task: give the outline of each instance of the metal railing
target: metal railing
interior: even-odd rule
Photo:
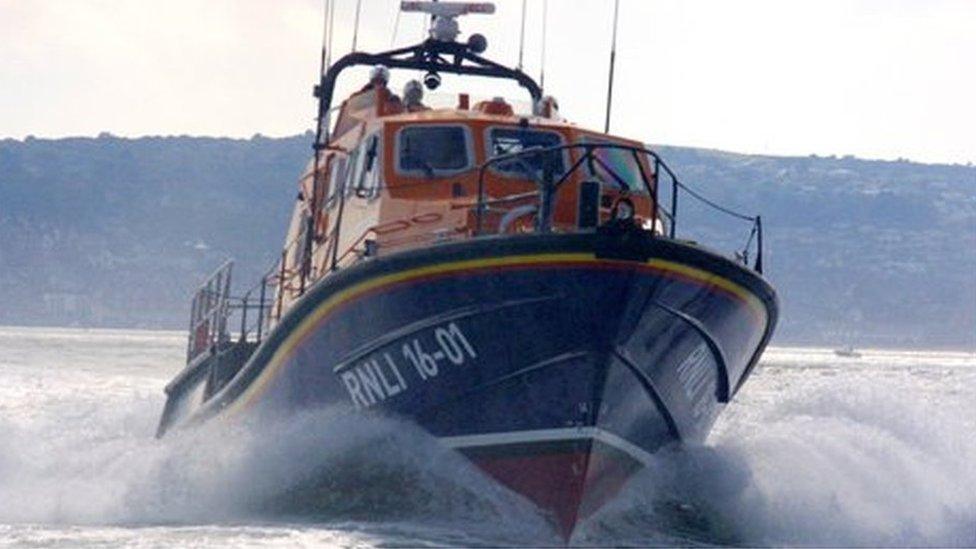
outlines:
[[[215,348],[225,341],[227,332],[226,327],[229,310],[229,297],[233,261],[226,261],[211,274],[195,292],[191,304],[191,310],[187,348],[187,363],[192,362],[195,358],[208,351]]]
[[[230,311],[231,317],[228,326],[237,325],[237,342],[245,341],[258,342],[262,340],[266,332],[275,300],[269,295],[269,291],[272,287],[267,276],[262,276],[260,281],[241,295],[231,297]]]
[[[589,171],[588,175],[620,187],[622,194],[633,192],[639,187],[652,198],[651,227],[657,227],[659,221],[666,222],[669,239],[678,239],[678,215],[679,197],[684,194],[716,211],[752,225],[743,246],[734,256],[745,265],[749,265],[750,252],[755,244],[755,260],[750,267],[761,273],[763,269],[763,231],[761,215],[749,216],[721,205],[685,185],[657,153],[644,147],[609,143],[587,143],[583,142],[542,148],[534,148],[492,157],[479,167],[475,236],[483,235],[485,225],[485,217],[492,206],[505,201],[513,201],[513,194],[495,198],[486,196],[485,173],[489,167],[505,162],[518,166],[524,175],[538,186],[538,206],[536,230],[549,233],[552,226],[552,207],[555,196],[561,186],[584,167]],[[621,173],[597,153],[604,150],[619,151],[624,154],[616,160],[624,159],[634,162],[629,174]],[[660,205],[661,174],[667,177],[670,190],[670,208]],[[582,151],[568,169],[560,169],[564,151]],[[641,160],[641,154],[648,158],[647,167]],[[639,182],[632,181],[634,175],[638,176]],[[535,158],[535,162],[526,161]]]

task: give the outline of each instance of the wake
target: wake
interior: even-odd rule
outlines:
[[[796,387],[773,405],[729,411],[731,416],[718,427],[708,446],[661,453],[656,464],[643,471],[616,501],[587,525],[579,541],[596,543],[616,539],[639,545],[646,542],[734,545],[893,546],[976,546],[976,415],[969,397],[928,399],[899,378],[852,384],[846,376],[828,376],[826,381],[801,380],[807,392]],[[763,376],[781,373],[769,370]]]
[[[339,415],[327,409],[264,424],[212,422],[195,429],[174,431],[161,441],[152,438],[163,400],[158,392],[134,395],[121,384],[156,386],[153,380],[132,381],[128,372],[117,375],[110,391],[100,392],[102,379],[59,367],[39,378],[34,364],[25,364],[12,393],[9,384],[0,417],[0,525],[108,525],[124,529],[153,526],[181,529],[213,524],[242,534],[266,524],[369,534],[363,543],[467,545],[559,545],[559,540],[547,519],[527,502],[491,481],[464,459],[407,423]],[[610,504],[578,527],[571,545],[683,545],[976,546],[976,394],[976,369],[907,366],[896,369],[782,367],[768,363],[747,385],[737,401],[727,408],[706,447],[663,451]]]

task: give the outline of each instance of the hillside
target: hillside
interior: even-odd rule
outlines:
[[[661,147],[661,151],[683,178],[717,198],[747,212],[761,212],[767,232],[766,274],[780,290],[784,315],[778,341],[833,345],[845,341],[861,345],[896,346],[962,346],[976,349],[976,167],[929,165],[900,161],[870,161],[853,158],[815,157],[789,158],[741,155],[710,151]],[[708,242],[723,238],[702,217]]]
[[[188,313],[188,294],[227,256],[238,259],[238,281],[254,279],[274,261],[295,195],[294,183],[309,151],[308,138],[238,140],[178,137],[127,139],[105,137],[94,139],[0,141],[0,304],[0,323],[160,328],[182,328]]]
[[[108,135],[95,138],[0,140],[0,324],[28,324],[163,328],[183,328],[191,289],[226,256],[238,259],[237,281],[251,282],[274,261],[295,195],[294,181],[310,151],[308,135],[274,140],[258,136],[249,140],[179,137],[116,138]],[[780,291],[784,314],[776,343],[839,344],[976,348],[976,167],[813,157],[769,157],[660,146],[663,156],[686,182],[713,198],[750,213],[762,212],[767,231],[767,274]],[[727,248],[742,240],[744,227],[717,221],[689,202],[681,209],[683,235]]]

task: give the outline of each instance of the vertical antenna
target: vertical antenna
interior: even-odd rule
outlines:
[[[336,0],[328,0],[327,27],[327,33],[328,37],[327,44],[327,52],[325,66],[322,73],[324,76],[331,64],[332,53],[334,49],[334,20]],[[328,143],[331,123],[331,111],[327,111],[323,113],[324,119],[324,123],[320,121],[323,126],[324,143]]]
[[[422,29],[422,35],[421,40],[425,41],[429,38],[431,38],[431,31],[433,30],[433,26],[437,16],[432,13],[429,19],[429,23],[427,17],[422,17],[422,21],[424,21],[424,25]],[[433,3],[437,3],[438,0],[432,0]]]
[[[311,265],[312,242],[315,238],[309,233],[314,232],[318,213],[318,199],[320,184],[320,173],[322,161],[323,137],[327,141],[328,122],[323,99],[321,95],[321,88],[330,62],[331,50],[330,44],[331,40],[330,16],[335,0],[324,0],[323,27],[323,32],[318,83],[314,94],[318,100],[318,108],[315,140],[313,144],[314,156],[312,179],[312,195],[309,200],[309,214],[305,230],[308,231],[303,254],[307,263],[302,266],[302,280],[304,285],[304,277],[309,274],[308,270]]]
[[[320,86],[331,63],[331,53],[332,31],[331,16],[334,12],[334,6],[335,0],[324,0],[323,27],[323,32],[318,81]],[[315,151],[315,172],[313,172],[313,189],[317,191],[318,175],[318,169],[320,161],[320,151],[323,136],[328,130],[328,124],[325,118],[324,106],[317,89],[315,94],[319,99],[316,127],[316,134],[314,147]],[[315,192],[310,203],[315,206]]]
[[[607,99],[606,106],[605,133],[609,133],[610,126],[612,97],[614,73],[616,46],[619,6],[619,0],[615,0],[613,27],[612,42],[610,56]]]
[[[333,0],[324,0],[323,29],[323,33],[321,49],[319,77],[320,76],[324,75],[328,66],[329,60],[330,47],[329,41],[330,37],[329,20],[329,14]]]
[[[548,0],[543,0],[542,31],[541,59],[540,60],[540,71],[539,84],[540,88],[544,90],[545,67],[547,34],[547,12]]]
[[[394,48],[396,40],[397,37],[400,18],[402,11],[401,7],[398,6],[396,12],[390,44],[390,48]]]
[[[327,45],[326,68],[331,65],[331,61],[334,39],[334,24],[335,2],[334,0],[327,0],[328,5],[327,8],[327,34],[328,36]]]
[[[351,50],[354,52],[357,51],[358,32],[359,28],[362,0],[357,0],[356,7],[356,11],[354,25],[354,31],[352,41],[352,46]]]
[[[522,0],[521,22],[521,26],[519,48],[518,64],[517,67],[519,71],[522,71],[523,67],[524,45],[526,16],[527,0]]]

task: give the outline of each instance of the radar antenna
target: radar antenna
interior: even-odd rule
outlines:
[[[414,12],[427,13],[431,15],[431,26],[429,30],[429,35],[432,39],[444,42],[454,42],[460,33],[456,18],[462,15],[477,13],[486,14],[492,14],[496,11],[494,4],[489,2],[479,3],[457,2],[402,1],[401,10],[405,12]]]

